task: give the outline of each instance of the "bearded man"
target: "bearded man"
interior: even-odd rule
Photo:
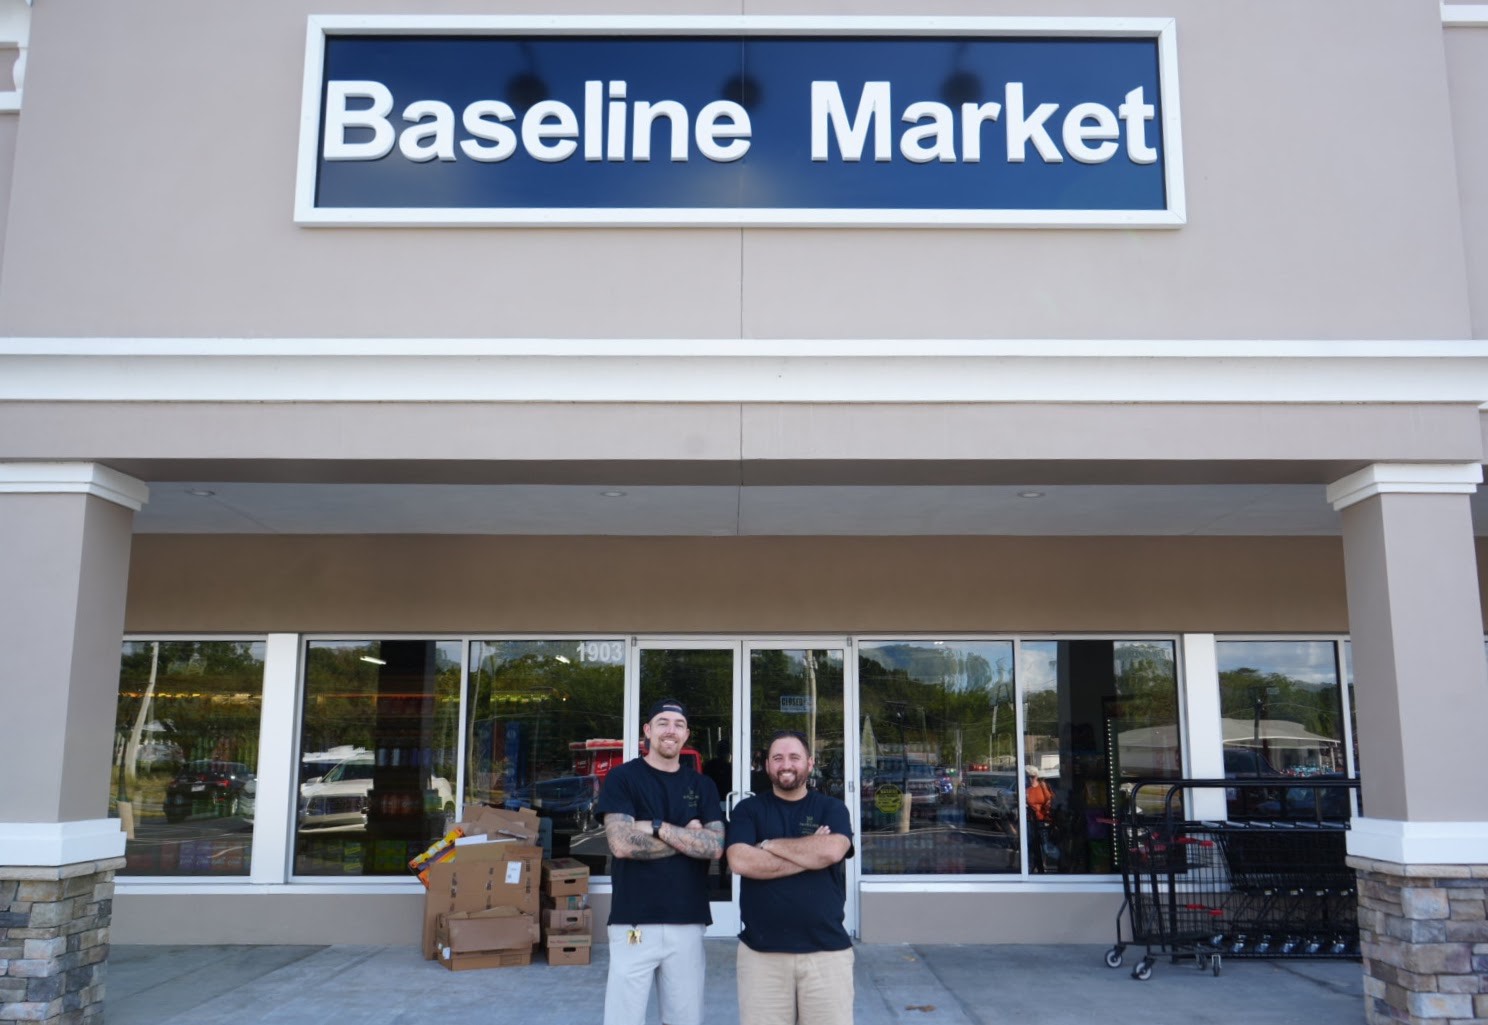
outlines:
[[[772,790],[743,800],[735,809],[727,830],[728,868],[741,877],[740,906],[742,923],[737,954],[737,978],[741,1025],[850,1025],[853,1021],[853,950],[844,926],[846,879],[844,859],[853,855],[850,817],[844,802],[807,787],[814,765],[806,736],[786,730],[771,739],[765,766]]]

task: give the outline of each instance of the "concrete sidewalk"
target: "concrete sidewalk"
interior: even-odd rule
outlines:
[[[601,1022],[608,947],[596,945],[592,965],[580,967],[533,966],[454,973],[418,957],[414,946],[336,946],[114,946],[109,959],[105,1012],[107,1025],[401,1025],[504,1021],[533,1025],[586,1025]],[[1133,981],[1129,970],[1141,952],[1128,950],[1125,968],[1113,970],[1103,965],[1104,946],[857,945],[856,1025],[989,1025],[995,1023],[1094,1025],[1110,1021],[1180,1025],[1244,1023],[1248,1025],[1356,1025],[1364,1021],[1362,970],[1356,961],[1225,961],[1221,976],[1159,959],[1150,981]],[[708,1025],[736,1025],[738,1020],[734,972],[734,939],[708,940]],[[654,998],[648,1021],[657,1022]]]

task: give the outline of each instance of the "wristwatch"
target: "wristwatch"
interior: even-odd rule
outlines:
[[[659,838],[659,833],[664,821],[662,818],[657,818],[652,821],[652,826],[653,836]]]

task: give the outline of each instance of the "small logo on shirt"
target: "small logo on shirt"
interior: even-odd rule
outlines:
[[[799,824],[799,833],[804,836],[813,834],[817,831],[818,825],[813,816],[807,815]]]

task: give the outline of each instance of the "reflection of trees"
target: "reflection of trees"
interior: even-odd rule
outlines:
[[[1262,701],[1262,718],[1283,718],[1297,723],[1311,732],[1341,741],[1341,695],[1336,682],[1327,684],[1308,684],[1279,672],[1266,672],[1253,668],[1245,667],[1220,673],[1221,715],[1228,718],[1249,719],[1253,715],[1256,701]]]
[[[516,641],[474,644],[467,725],[470,786],[482,791],[495,787],[505,773],[518,785],[573,774],[573,755],[569,744],[590,739],[623,737],[623,666],[618,662],[584,661],[579,641]],[[509,750],[511,743],[520,744],[520,750]]]
[[[1282,719],[1296,723],[1311,733],[1341,742],[1341,690],[1336,681],[1320,684],[1307,683],[1280,672],[1265,672],[1250,666],[1220,672],[1221,718],[1249,721],[1255,723],[1254,745],[1270,763],[1276,764],[1269,742],[1262,734],[1261,723],[1266,720]]]
[[[301,732],[301,755],[321,752],[344,746],[374,752],[385,746],[411,747],[428,753],[429,774],[453,783],[455,773],[460,667],[455,642],[388,642],[422,644],[432,649],[433,677],[420,673],[394,685],[408,693],[392,693],[383,679],[383,664],[376,660],[383,642],[373,641],[362,644],[311,641],[306,654],[305,703]],[[320,765],[311,771],[323,772],[328,766]]]
[[[860,699],[863,714],[875,723],[894,724],[894,739],[898,741],[898,724],[905,725],[904,747],[917,747],[916,755],[934,764],[950,766],[961,772],[968,764],[989,763],[994,757],[1014,752],[1016,727],[1012,704],[1011,648],[994,662],[981,652],[951,645],[888,644],[862,648],[859,661]],[[900,755],[907,760],[911,753],[907,750]],[[893,714],[903,708],[900,720]]]
[[[263,676],[263,643],[242,641],[125,642],[121,655],[119,695],[116,717],[116,744],[123,777],[133,778],[141,760],[153,766],[174,769],[178,761],[216,759],[256,765]],[[139,758],[141,748],[148,748],[149,758]],[[160,757],[164,748],[170,749],[171,758]]]

